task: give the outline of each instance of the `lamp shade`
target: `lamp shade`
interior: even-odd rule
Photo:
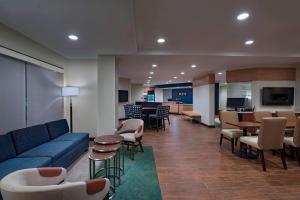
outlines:
[[[66,86],[67,87],[63,87],[62,90],[62,96],[78,96],[80,91],[79,92],[79,88],[78,87]]]

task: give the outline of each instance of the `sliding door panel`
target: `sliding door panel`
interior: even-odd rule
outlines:
[[[27,64],[27,126],[35,125],[63,118],[63,100],[62,96],[61,89],[63,85],[63,74],[45,69],[31,64]]]
[[[5,134],[10,131],[17,129],[24,128],[26,125],[26,115],[25,84],[25,63],[5,56],[0,55],[0,134]]]

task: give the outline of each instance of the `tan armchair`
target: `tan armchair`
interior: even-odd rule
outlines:
[[[287,121],[290,122],[295,122],[296,120],[296,116],[295,112],[291,111],[278,111],[276,112],[278,117],[283,117],[287,118]],[[294,129],[290,128],[286,128],[285,131],[286,133],[291,135],[292,134],[293,134]]]
[[[119,125],[119,126],[116,131],[115,134],[119,134],[124,137],[124,141],[123,141],[127,146],[127,148],[128,150],[130,145],[131,147],[131,156],[133,160],[134,158],[135,149],[138,145],[143,153],[144,152],[142,144],[142,139],[144,127],[144,121],[140,119],[129,119],[124,121]]]
[[[258,111],[254,112],[254,121],[257,122],[262,123],[263,119],[267,117],[272,117],[272,113],[267,111]],[[259,134],[259,129],[257,129],[256,132],[256,134]]]
[[[219,144],[221,147],[223,139],[223,138],[228,140],[232,143],[231,144],[232,153],[234,153],[234,146],[236,145],[239,138],[242,135],[243,131],[234,126],[231,125],[226,122],[238,122],[238,113],[233,111],[222,111],[220,114],[221,125],[220,140]]]
[[[240,137],[240,156],[242,157],[243,148],[247,149],[247,145],[256,149],[261,158],[263,170],[266,171],[266,168],[264,156],[264,150],[280,150],[281,154],[281,158],[283,165],[284,169],[287,169],[285,159],[283,143],[284,135],[284,130],[286,125],[287,119],[282,117],[277,117],[275,118],[264,118],[262,122],[258,136],[246,136]]]
[[[291,147],[289,148],[294,148],[296,153],[297,160],[300,167],[300,118],[297,118],[296,123],[296,124],[293,137],[284,137],[284,149],[287,146]]]

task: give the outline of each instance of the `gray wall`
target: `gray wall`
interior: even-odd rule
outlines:
[[[5,134],[10,131],[17,129],[23,128],[26,126],[25,97],[25,63],[0,55],[0,95],[1,93],[0,100],[0,134]]]
[[[63,118],[63,99],[61,91],[63,84],[63,75],[60,73],[48,70],[31,64],[27,64],[27,126],[31,126]]]

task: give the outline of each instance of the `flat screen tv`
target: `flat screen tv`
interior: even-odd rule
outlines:
[[[245,105],[245,98],[227,98],[227,108],[243,108]]]
[[[119,90],[118,93],[118,98],[119,102],[128,102],[128,91],[126,90]]]
[[[294,105],[294,88],[290,87],[264,87],[262,90],[262,105],[284,105],[289,106]]]

